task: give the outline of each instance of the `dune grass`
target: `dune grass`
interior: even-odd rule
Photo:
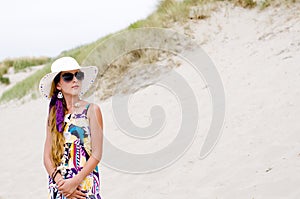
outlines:
[[[0,63],[0,83],[8,85],[10,82],[9,78],[5,77],[2,76],[7,73],[9,68],[10,67],[2,63]]]
[[[0,76],[2,76],[7,73],[10,66],[3,64],[5,63],[0,63]]]
[[[50,58],[46,57],[22,57],[18,58],[8,58],[4,60],[0,63],[0,83],[8,85],[9,83],[10,85],[10,81],[8,77],[3,77],[8,71],[10,67],[13,67],[15,72],[18,72],[27,68],[30,67],[44,64],[50,61]]]
[[[197,12],[191,12],[192,8],[196,7],[200,7],[222,1],[230,2],[238,6],[249,9],[257,7],[263,9],[269,7],[270,5],[274,5],[294,3],[300,0],[256,0],[258,1],[250,0],[186,0],[182,1],[172,0],[162,0],[157,7],[156,11],[150,15],[146,19],[135,21],[137,22],[131,24],[127,29],[131,29],[147,27],[152,27],[169,28],[176,23],[183,24],[192,19],[196,19],[200,20],[209,17],[210,13],[215,9],[213,7],[205,9],[198,9]],[[51,60],[43,69],[36,72],[36,73],[17,84],[9,90],[3,93],[0,99],[0,103],[6,102],[13,99],[19,99],[31,93],[34,97],[38,95],[38,85],[39,81],[46,73],[50,72],[50,68]],[[80,64],[90,52],[102,41],[111,35],[109,35],[94,42],[74,48],[70,50],[64,51],[58,56],[52,59],[56,59],[63,56],[70,56],[76,58]],[[143,56],[139,53],[146,53],[141,51],[142,52],[132,52],[130,56],[132,60],[137,60],[131,56]],[[127,70],[122,67],[118,67],[119,72],[114,70],[114,73],[122,74],[122,71]],[[1,75],[1,71],[5,72],[8,68],[4,66],[0,66],[0,77]],[[127,63],[119,63],[119,65],[123,65],[129,67]],[[24,68],[25,64],[20,64],[20,68]],[[147,56],[153,56],[148,54],[147,54]],[[154,61],[157,58],[153,58]]]
[[[159,3],[157,10],[145,19],[137,21],[131,24],[128,28],[130,29],[148,27],[152,27],[169,28],[175,23],[183,24],[192,19],[203,19],[207,18],[214,9],[213,7],[204,9],[201,9],[196,13],[191,12],[193,7],[201,7],[218,2],[226,1],[242,7],[251,9],[259,5],[262,9],[270,6],[273,1],[271,0],[263,0],[259,1],[251,0],[187,0],[183,1],[169,0],[164,0]],[[282,0],[281,3],[293,1],[297,0]]]
[[[51,71],[50,67],[53,61],[54,60],[60,57],[66,56],[70,56],[75,58],[80,64],[83,60],[94,47],[100,42],[105,38],[101,39],[100,39],[93,43],[77,47],[67,51],[63,51],[60,55],[52,59],[49,59],[48,63],[46,63],[44,67],[36,72],[32,75],[19,82],[10,89],[4,92],[0,98],[0,103],[4,103],[14,99],[20,99],[27,95],[31,95],[31,96],[35,97],[39,95],[38,88],[39,81],[43,76]]]
[[[9,67],[13,67],[15,71],[16,72],[20,71],[28,67],[41,65],[49,62],[50,60],[50,58],[48,57],[21,57],[19,58],[9,58],[4,60],[2,64],[3,64],[3,68],[4,70],[3,72],[7,72],[7,70]],[[4,74],[6,73],[1,73]],[[6,68],[6,71],[5,70]]]
[[[150,27],[169,28],[174,22],[184,23],[188,20],[189,12],[189,3],[186,2],[188,1],[179,2],[181,1],[167,0],[163,0],[165,1],[161,1],[157,8],[157,10],[145,19],[144,20],[140,20],[132,24],[128,27],[130,29],[146,27]]]
[[[9,83],[10,85],[10,79],[6,77],[0,76],[0,83],[8,85]]]
[[[5,65],[2,61],[0,64],[0,84],[3,83],[1,84],[6,84],[6,85],[10,84],[10,82],[9,78],[5,77],[2,76],[7,73],[9,68],[9,66]]]
[[[38,83],[37,79],[39,79],[45,75],[46,74],[50,72],[50,64],[46,64],[46,66],[39,70],[35,73],[29,77],[19,82],[11,89],[10,89],[3,93],[0,99],[0,102],[5,102],[9,101],[13,99],[20,99],[25,96],[31,93],[36,93],[38,88]]]

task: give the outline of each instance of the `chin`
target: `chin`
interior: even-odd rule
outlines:
[[[77,96],[81,93],[79,92],[74,92],[73,95],[75,96]]]
[[[76,96],[80,94],[80,91],[74,91],[70,93],[72,96]]]

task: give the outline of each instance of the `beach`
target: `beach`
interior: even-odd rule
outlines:
[[[300,3],[294,3],[292,7],[278,6],[260,10],[256,8],[249,10],[223,2],[208,18],[201,20],[192,20],[186,25],[186,29],[177,24],[172,28],[179,31],[187,31],[208,55],[215,65],[223,82],[225,94],[226,113],[222,131],[217,143],[211,153],[203,159],[200,158],[200,151],[210,125],[212,114],[211,97],[205,82],[193,69],[191,65],[185,61],[173,70],[182,76],[193,90],[198,103],[199,120],[198,131],[191,144],[183,156],[164,169],[149,173],[139,174],[121,172],[99,163],[101,197],[105,199],[118,199],[126,197],[132,199],[164,199],[168,198],[177,199],[190,198],[213,199],[279,199],[283,198],[296,199],[300,197],[298,186],[300,182],[300,126],[297,120],[300,116],[300,93],[299,89],[300,83]],[[20,103],[10,103],[0,107],[1,142],[0,149],[3,153],[0,168],[0,199],[31,198],[29,199],[47,198],[47,174],[43,164],[43,150],[48,101],[40,98]],[[159,86],[157,82],[130,94],[129,114],[137,125],[148,126],[152,119],[150,113],[151,107],[158,105],[164,109],[166,116],[162,133],[148,140],[140,140],[124,135],[116,123],[112,105],[112,98],[101,101],[92,96],[88,98],[99,105],[102,111],[105,137],[117,147],[131,153],[149,153],[162,149],[174,140],[180,125],[180,106],[175,94]],[[122,86],[130,88],[131,84],[125,81]],[[167,77],[168,73],[163,74]]]

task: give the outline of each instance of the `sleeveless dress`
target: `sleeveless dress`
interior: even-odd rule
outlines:
[[[63,132],[65,139],[64,149],[64,153],[61,166],[65,172],[64,171],[63,178],[66,179],[71,178],[77,174],[83,167],[88,160],[91,155],[91,136],[90,132],[89,121],[87,117],[87,112],[90,105],[91,104],[87,104],[82,113],[76,114],[66,114],[64,119],[65,123],[64,132]],[[82,189],[87,196],[87,198],[94,199],[101,199],[100,194],[100,181],[99,179],[98,164],[95,169],[87,176],[81,184]],[[67,199],[59,191],[58,193],[57,185],[54,183],[52,178],[48,175],[49,183],[49,199]]]

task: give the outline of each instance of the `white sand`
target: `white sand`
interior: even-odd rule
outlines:
[[[203,34],[207,35],[203,47],[217,66],[224,84],[226,96],[226,121],[221,138],[212,153],[203,160],[199,159],[199,154],[211,117],[211,106],[209,96],[206,89],[199,89],[205,85],[200,78],[192,75],[191,66],[185,64],[176,70],[185,77],[190,73],[187,81],[194,90],[199,102],[199,132],[193,144],[184,156],[172,166],[155,173],[139,175],[126,174],[118,172],[100,164],[101,186],[102,198],[112,199],[129,198],[161,199],[204,198],[252,199],[299,198],[300,190],[298,186],[300,182],[300,125],[296,122],[300,116],[299,106],[300,93],[297,89],[300,85],[300,3],[289,9],[281,7],[260,11],[256,9],[246,10],[225,6],[206,20],[192,22],[194,33],[199,42],[203,41]],[[41,99],[37,99],[18,107],[14,106],[1,108],[0,121],[2,138],[0,148],[3,154],[0,167],[0,198],[47,198],[47,176],[42,164],[42,152],[45,135],[44,126],[48,103]],[[104,135],[115,145],[127,151],[151,152],[162,148],[176,136],[171,133],[177,130],[180,115],[178,105],[171,94],[154,85],[135,93],[129,106],[132,119],[139,125],[147,125],[150,121],[149,109],[157,103],[165,108],[167,118],[165,134],[148,141],[136,141],[121,134],[113,119],[110,100],[100,103],[104,120]]]

